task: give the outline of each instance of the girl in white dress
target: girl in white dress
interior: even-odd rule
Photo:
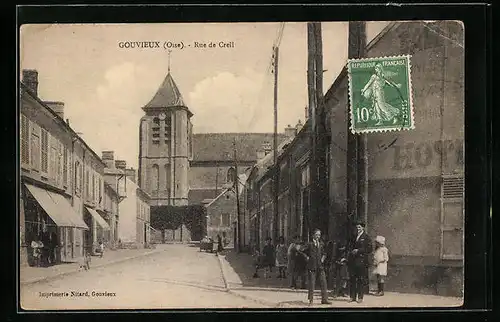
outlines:
[[[376,248],[373,254],[373,260],[374,268],[373,273],[377,276],[378,292],[376,293],[379,297],[384,295],[384,279],[387,274],[387,264],[389,260],[389,253],[387,248],[385,245],[385,238],[382,236],[377,236],[375,240]]]

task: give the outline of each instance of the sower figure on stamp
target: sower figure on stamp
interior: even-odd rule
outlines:
[[[383,121],[393,121],[394,124],[398,121],[395,119],[400,113],[399,109],[389,104],[385,98],[384,86],[387,84],[397,88],[401,87],[401,84],[396,84],[386,78],[382,65],[379,63],[375,65],[375,73],[373,74],[368,82],[361,91],[361,93],[364,97],[372,100],[372,106],[374,114],[372,114],[373,119],[377,121],[377,125],[381,125]]]
[[[319,278],[322,299],[321,304],[332,304],[328,300],[326,275],[324,268],[324,263],[326,256],[324,249],[324,244],[320,241],[321,236],[321,232],[319,229],[315,229],[313,235],[313,241],[309,243],[305,252],[308,258],[307,266],[308,282],[308,294],[309,304],[313,304],[313,298],[316,278]]]
[[[348,259],[350,282],[350,290],[351,302],[357,301],[359,303],[363,302],[364,292],[368,284],[368,275],[369,257],[372,251],[372,247],[371,240],[364,230],[365,224],[362,222],[356,222],[356,236],[351,241],[349,249],[349,261]]]

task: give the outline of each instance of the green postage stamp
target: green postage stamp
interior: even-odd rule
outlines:
[[[410,55],[399,56],[357,59],[348,60],[349,93],[351,126],[352,133],[365,133],[414,129],[412,92]]]

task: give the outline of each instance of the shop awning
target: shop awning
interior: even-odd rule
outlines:
[[[87,207],[85,207],[88,211],[101,227],[105,230],[110,230],[110,228],[106,221],[98,214],[98,212],[91,208]]]
[[[30,192],[47,214],[54,222],[58,227],[74,227],[86,229],[89,228],[71,206],[68,200],[63,196],[29,184],[24,184]]]

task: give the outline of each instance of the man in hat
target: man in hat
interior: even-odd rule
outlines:
[[[328,300],[326,276],[324,266],[326,256],[324,244],[321,241],[321,232],[319,229],[315,229],[312,238],[312,242],[309,243],[305,252],[307,260],[308,291],[309,305],[313,304],[313,297],[315,286],[315,282],[318,277],[319,279],[321,290],[321,295],[322,299],[321,304],[332,304]]]
[[[365,224],[362,222],[356,222],[355,226],[356,228],[356,234],[351,241],[349,249],[349,261],[350,291],[351,302],[357,301],[359,303],[363,302],[364,291],[368,284],[368,276],[369,258],[368,258],[372,251],[372,246],[370,238],[365,231]]]

